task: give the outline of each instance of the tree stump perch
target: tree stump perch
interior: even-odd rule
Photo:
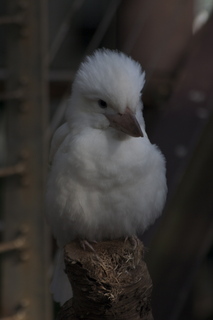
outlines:
[[[73,289],[73,298],[66,302],[63,306],[58,315],[57,320],[77,320],[81,319],[86,320],[140,320],[153,320],[151,309],[151,300],[152,282],[148,272],[146,264],[143,259],[144,253],[144,247],[141,241],[136,238],[129,238],[125,241],[121,240],[105,241],[93,245],[95,252],[88,250],[83,250],[77,241],[71,243],[65,246],[64,253],[66,272]]]

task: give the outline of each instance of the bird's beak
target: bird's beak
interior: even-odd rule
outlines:
[[[143,137],[143,133],[139,124],[135,116],[131,110],[127,107],[124,114],[119,113],[114,115],[110,114],[105,114],[110,123],[110,126],[127,134],[133,137]]]

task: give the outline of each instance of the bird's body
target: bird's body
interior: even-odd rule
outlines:
[[[165,163],[164,158],[158,148],[150,143],[145,131],[145,126],[142,114],[141,91],[144,84],[144,77],[139,64],[123,54],[107,50],[100,50],[86,60],[81,66],[73,84],[73,90],[66,114],[66,123],[57,130],[53,138],[51,150],[52,165],[48,180],[46,200],[47,206],[47,217],[60,248],[74,239],[93,241],[131,236],[144,231],[161,213],[165,200],[166,194]],[[62,302],[70,296],[61,297],[60,285],[55,279],[53,291],[57,291],[57,299]]]

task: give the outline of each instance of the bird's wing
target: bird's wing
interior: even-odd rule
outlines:
[[[69,133],[69,128],[67,123],[65,123],[59,127],[56,131],[53,137],[51,144],[50,152],[49,157],[49,162],[51,163],[54,157],[60,146],[63,142],[66,137]]]

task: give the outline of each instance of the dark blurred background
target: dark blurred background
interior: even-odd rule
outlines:
[[[0,263],[0,319],[54,320],[54,310],[49,291],[49,283],[52,271],[52,263],[54,250],[50,233],[44,219],[43,199],[48,162],[49,145],[53,132],[62,122],[74,74],[83,58],[99,47],[104,47],[121,50],[140,62],[146,73],[146,85],[143,93],[144,113],[147,129],[151,142],[157,144],[164,154],[167,162],[167,175],[169,191],[166,207],[162,216],[141,238],[147,247],[146,259],[154,285],[152,301],[154,320],[213,320],[213,123],[213,0],[64,0],[1,0],[0,5]]]

